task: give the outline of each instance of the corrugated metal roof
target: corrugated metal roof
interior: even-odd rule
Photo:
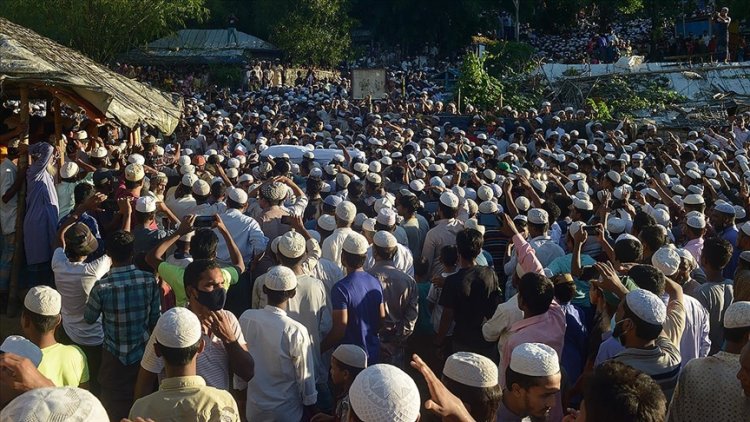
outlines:
[[[272,44],[259,38],[239,31],[226,29],[185,29],[179,31],[175,34],[152,42],[148,44],[147,49],[170,50],[219,50],[223,49],[264,50],[277,50],[277,48]]]

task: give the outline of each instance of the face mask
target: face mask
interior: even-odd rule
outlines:
[[[223,309],[226,299],[226,289],[222,288],[217,288],[210,292],[202,291],[197,289],[197,301],[202,305],[212,311],[217,311]]]
[[[618,339],[620,343],[624,345],[624,340],[622,336],[626,333],[624,332],[622,328],[622,322],[626,320],[624,318],[623,320],[616,322],[613,331],[613,337],[617,338]]]

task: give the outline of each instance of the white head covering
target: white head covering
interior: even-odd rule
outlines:
[[[544,344],[538,343],[525,343],[515,347],[512,352],[509,366],[514,372],[530,376],[539,377],[555,375],[560,372],[558,357],[554,349]]]
[[[292,258],[292,259],[301,257],[306,252],[306,243],[304,237],[300,234],[292,230],[281,236],[278,245],[278,249],[279,253],[288,258]]]
[[[284,266],[274,266],[269,269],[264,282],[264,286],[270,290],[277,291],[287,291],[295,289],[297,286],[298,281],[294,271]]]
[[[135,208],[137,212],[147,213],[156,211],[156,199],[151,196],[140,196],[136,201]]]
[[[337,205],[336,208],[335,213],[338,218],[349,223],[352,223],[357,213],[356,206],[351,202],[347,201],[343,201],[343,202]]]
[[[158,319],[154,332],[155,338],[158,343],[166,347],[179,349],[189,347],[194,345],[201,339],[202,333],[201,323],[196,315],[191,311],[186,308],[180,307],[176,307],[168,310]]]
[[[450,356],[446,361],[443,370],[443,375],[461,384],[473,387],[483,388],[498,385],[498,367],[489,359],[479,354],[468,352],[457,352]]]
[[[377,364],[364,369],[355,379],[350,388],[349,393],[351,407],[357,417],[364,422],[415,422],[419,416],[421,402],[418,389],[413,379],[403,371],[394,366],[386,364]]]
[[[0,413],[0,421],[4,422],[17,421],[50,421],[83,422],[105,421],[109,420],[107,413],[99,400],[92,394],[84,389],[72,387],[48,387],[30,390],[11,401]]]
[[[655,325],[663,325],[666,319],[666,307],[663,301],[657,296],[649,291],[642,289],[636,289],[628,293],[625,298],[628,308],[639,318],[645,322]]]
[[[750,327],[750,301],[738,301],[732,303],[725,312],[724,319],[724,328],[741,328]]]
[[[677,251],[672,245],[662,247],[655,252],[652,257],[652,265],[661,271],[667,277],[673,276],[678,271],[681,261],[680,256]]]
[[[44,316],[55,316],[60,314],[61,310],[61,296],[58,291],[47,286],[35,286],[29,290],[24,299],[24,305],[26,309],[36,314]]]
[[[375,233],[373,237],[373,243],[377,246],[384,248],[392,248],[396,247],[398,243],[394,235],[387,231],[382,230]]]
[[[342,344],[336,348],[332,354],[332,356],[342,363],[349,366],[363,369],[367,367],[367,354],[361,347],[351,344]]]
[[[362,235],[358,233],[354,232],[348,235],[344,241],[342,249],[347,252],[356,255],[365,255],[369,246],[366,238]]]

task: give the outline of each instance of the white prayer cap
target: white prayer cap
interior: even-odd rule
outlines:
[[[639,239],[636,237],[628,233],[624,233],[622,234],[621,234],[616,238],[615,243],[616,243],[623,240],[633,240],[637,242],[637,243],[641,243]]]
[[[238,177],[239,173],[238,169],[236,168],[228,168],[226,171],[226,176],[231,179]]]
[[[135,207],[136,211],[144,213],[156,212],[156,199],[151,196],[141,196],[136,200]]]
[[[185,174],[194,174],[195,172],[195,166],[191,164],[187,164],[180,167],[180,173],[184,175]]]
[[[534,224],[549,224],[549,216],[547,211],[543,209],[539,208],[533,208],[528,211],[527,215],[529,223]]]
[[[652,213],[652,217],[656,220],[656,223],[662,226],[667,227],[670,221],[670,217],[668,211],[660,208],[654,208]]]
[[[373,209],[374,209],[376,213],[378,213],[383,209],[389,209],[393,207],[393,205],[388,196],[377,199],[373,205]]]
[[[483,235],[485,234],[485,226],[478,224],[477,220],[472,218],[465,221],[464,225],[465,229],[470,229],[478,231]]]
[[[615,183],[620,183],[621,179],[621,174],[613,170],[609,170],[611,171],[607,172],[607,177],[612,181]]]
[[[493,361],[479,354],[468,352],[457,352],[447,358],[443,370],[443,375],[461,384],[473,387],[484,388],[498,385],[498,367]]]
[[[230,168],[239,168],[240,164],[239,160],[236,158],[229,158],[231,159],[227,160],[227,167]]]
[[[69,161],[62,166],[60,170],[60,174],[61,178],[69,178],[73,177],[77,175],[79,171],[79,166],[75,162]]]
[[[483,171],[483,174],[486,179],[490,181],[494,181],[496,177],[496,173],[492,170],[491,169],[487,169]]]
[[[680,265],[681,260],[679,255],[674,247],[670,245],[662,247],[655,252],[652,257],[652,265],[661,271],[667,277],[673,276],[678,270]]]
[[[0,351],[7,353],[11,353],[28,359],[37,367],[41,362],[43,355],[39,347],[24,337],[17,335],[9,335],[0,346]]]
[[[128,163],[133,164],[144,165],[145,163],[145,159],[141,154],[136,153],[132,154],[128,157]]]
[[[61,296],[56,290],[46,286],[37,286],[30,289],[26,295],[24,301],[25,308],[36,314],[44,316],[55,316],[60,314],[61,310]]]
[[[105,421],[109,420],[107,413],[99,400],[89,391],[75,387],[45,387],[31,390],[15,398],[0,413],[0,421],[59,421],[74,422]]]
[[[178,160],[178,165],[181,167],[188,165],[191,163],[190,157],[187,155],[181,155]]]
[[[750,301],[736,301],[729,306],[725,312],[724,319],[724,328],[741,328],[750,327]]]
[[[297,278],[293,270],[284,266],[275,266],[270,268],[266,274],[264,285],[267,289],[275,291],[289,291],[295,289],[298,283]]]
[[[747,222],[746,222],[740,226],[740,231],[744,233],[745,234],[743,235],[750,236],[750,221],[749,221]]]
[[[228,189],[226,193],[228,198],[235,202],[239,204],[245,204],[248,200],[248,196],[246,192],[242,189],[232,187]]]
[[[575,221],[570,224],[568,230],[570,235],[572,236],[579,232],[585,224],[584,222],[579,221]]]
[[[239,184],[240,183],[244,182],[248,182],[252,183],[254,180],[252,175],[245,173],[241,175],[240,175],[238,179]]]
[[[373,173],[379,173],[381,170],[381,163],[378,161],[374,161],[369,164],[369,171]],[[373,180],[368,179],[370,178],[367,179],[371,181]]]
[[[451,189],[451,190],[457,197],[461,198],[465,198],[466,194],[465,189],[459,186],[453,186]]]
[[[378,173],[372,172],[367,175],[366,178],[367,181],[375,184],[379,184],[382,182],[382,178]]]
[[[292,259],[301,257],[305,253],[306,243],[304,237],[300,234],[292,230],[281,236],[278,245],[278,250],[280,254],[288,258],[292,258]]]
[[[334,216],[327,214],[322,214],[318,219],[318,226],[324,230],[328,231],[332,231],[336,229],[336,222]]]
[[[524,212],[528,210],[531,206],[531,201],[530,203],[529,199],[524,196],[520,196],[516,198],[514,202],[519,211]]]
[[[686,196],[684,200],[684,204],[694,205],[703,204],[705,203],[704,199],[702,195],[696,194],[690,194]]]
[[[352,202],[348,201],[344,201],[337,205],[335,211],[336,217],[348,223],[352,223],[357,213],[356,206]]]
[[[357,417],[364,422],[379,422],[383,421],[396,422],[415,422],[419,417],[421,402],[418,389],[413,379],[402,370],[394,366],[386,364],[376,364],[365,369],[357,375],[349,390],[349,395],[351,407]]]
[[[367,252],[369,246],[366,238],[362,235],[358,233],[354,232],[348,235],[344,241],[342,249],[347,252],[356,255],[365,255]]]
[[[396,213],[392,209],[388,208],[381,208],[378,212],[376,219],[378,223],[388,226],[392,226],[396,224]]]
[[[126,180],[135,182],[141,180],[145,177],[145,173],[142,165],[138,164],[129,164],[125,169],[125,176]]]
[[[321,168],[317,167],[310,169],[310,177],[317,178],[323,177],[322,176],[322,172]]]
[[[483,214],[493,214],[497,212],[498,210],[498,206],[495,202],[487,200],[485,201],[484,201],[479,204],[478,211]]]
[[[368,218],[363,221],[362,226],[363,231],[375,232],[375,227],[376,219],[374,218]]]
[[[732,215],[733,216],[736,214],[733,205],[725,202],[720,202],[722,203],[717,203],[715,207],[715,210],[724,214]]]
[[[201,323],[196,315],[191,311],[186,308],[180,307],[176,307],[168,310],[158,319],[154,332],[155,338],[158,343],[166,347],[179,349],[189,347],[195,345],[201,339],[202,333]]]
[[[106,148],[102,147],[97,147],[91,151],[90,156],[92,158],[104,158],[107,156],[107,152]]]
[[[459,205],[459,198],[452,192],[443,192],[440,196],[440,202],[444,205],[450,208],[457,208]]]
[[[593,203],[590,201],[582,199],[581,199],[577,197],[573,199],[573,206],[578,209],[583,210],[589,210],[587,211],[593,210]]]
[[[494,196],[494,192],[492,188],[488,185],[481,185],[477,190],[477,197],[483,201],[488,201],[492,200]]]
[[[351,367],[363,369],[367,367],[367,354],[361,347],[351,344],[342,344],[335,349],[332,355],[335,359],[344,364]]]
[[[663,301],[657,296],[651,292],[643,289],[636,289],[628,293],[625,298],[628,308],[639,318],[645,322],[655,325],[663,325],[666,319],[666,307]]]
[[[192,188],[193,184],[198,180],[198,177],[194,174],[184,174],[181,181],[184,186]]]
[[[192,189],[193,194],[201,196],[205,196],[209,195],[210,191],[210,187],[208,183],[205,181],[201,179],[199,179],[193,184]]]
[[[417,192],[421,192],[425,187],[425,182],[419,179],[414,179],[416,180],[412,180],[409,184],[409,187],[413,190]]]
[[[706,223],[704,215],[696,211],[692,211],[687,214],[686,219],[686,224],[690,227],[698,229],[702,229],[706,227]]]
[[[392,248],[396,247],[398,243],[395,237],[391,233],[387,231],[383,230],[376,232],[373,238],[373,243],[377,246],[385,248]]]
[[[75,132],[74,137],[77,140],[83,140],[88,139],[88,134],[86,131],[82,130]]]
[[[554,375],[560,372],[559,361],[557,354],[553,348],[544,344],[538,343],[524,343],[515,347],[512,352],[509,365],[510,369],[517,373],[529,376],[538,377],[542,377]]]
[[[627,227],[627,223],[625,220],[618,217],[610,217],[607,221],[607,230],[612,234],[620,234],[625,231]]]

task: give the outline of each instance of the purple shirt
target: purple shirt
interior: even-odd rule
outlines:
[[[361,347],[368,353],[368,364],[378,363],[379,351],[379,344],[378,331],[380,323],[380,307],[383,302],[383,294],[381,284],[375,277],[364,271],[354,271],[335,284],[331,291],[332,308],[334,311],[341,310],[347,310],[348,321],[344,335],[340,344],[353,344]]]
[[[46,142],[39,142],[29,147],[29,151],[34,161],[29,166],[26,174],[27,178],[26,211],[24,222],[24,238],[34,240],[24,242],[27,264],[32,265],[51,261],[53,251],[52,246],[56,235],[59,212],[57,193],[52,176],[46,170],[53,157],[54,147]]]

